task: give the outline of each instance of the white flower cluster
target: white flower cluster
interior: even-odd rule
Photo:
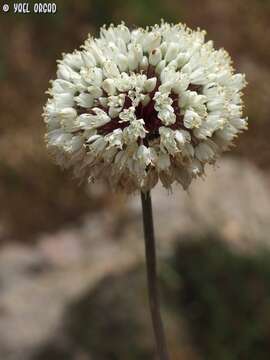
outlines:
[[[76,175],[93,181],[99,178],[105,179],[115,189],[131,192],[137,190],[147,191],[154,187],[159,179],[166,188],[170,188],[173,182],[178,182],[186,189],[194,177],[203,175],[205,163],[214,163],[220,153],[229,148],[237,134],[247,127],[247,119],[243,118],[242,90],[246,84],[244,74],[234,74],[230,58],[225,50],[214,50],[212,41],[205,42],[205,31],[192,31],[182,24],[172,25],[163,22],[147,29],[140,28],[130,31],[123,23],[117,26],[102,27],[99,38],[89,37],[79,51],[63,55],[63,59],[58,63],[57,79],[52,81],[52,86],[48,92],[50,97],[44,109],[44,118],[47,125],[46,140],[58,163],[65,167],[73,167]]]

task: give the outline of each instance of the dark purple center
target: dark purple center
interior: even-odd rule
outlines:
[[[145,106],[141,103],[136,107],[135,114],[138,119],[143,119],[145,123],[145,129],[147,130],[147,134],[145,140],[147,142],[155,139],[159,137],[159,128],[164,125],[158,117],[158,113],[155,109],[155,100],[153,99],[158,89],[161,84],[158,79],[155,89],[149,94],[150,98],[149,103]],[[170,97],[173,101],[171,106],[173,107],[176,118],[176,122],[168,127],[174,130],[179,129],[184,129],[183,119],[183,115],[181,115],[181,110],[178,104],[179,102],[179,95],[171,92]],[[98,132],[103,135],[109,134],[116,129],[123,129],[130,125],[128,122],[121,122],[119,116],[113,119],[108,123],[98,128]],[[132,107],[132,101],[126,93],[126,95],[123,110]],[[201,94],[201,86],[190,84],[187,90],[195,91]],[[91,109],[87,109],[79,107],[77,107],[78,114],[87,113],[91,113]],[[154,74],[147,73],[148,78],[153,77]],[[103,107],[102,110],[107,111]]]

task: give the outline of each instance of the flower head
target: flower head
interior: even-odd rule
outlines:
[[[99,38],[89,37],[81,49],[70,54],[65,54],[58,64],[57,79],[53,80],[49,92],[50,97],[44,109],[44,118],[47,125],[47,144],[59,164],[65,167],[73,167],[77,176],[92,180],[103,178],[115,189],[122,189],[128,192],[139,190],[146,191],[155,186],[159,179],[167,189],[174,181],[178,182],[186,189],[195,177],[203,175],[205,164],[213,164],[221,152],[228,149],[237,135],[247,127],[247,119],[243,117],[242,90],[246,84],[244,74],[234,74],[230,58],[225,50],[215,50],[211,41],[205,42],[205,31],[192,31],[182,24],[172,25],[163,22],[147,29],[140,28],[130,31],[123,23],[117,26],[112,25],[101,29]]]

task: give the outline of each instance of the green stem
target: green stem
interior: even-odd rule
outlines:
[[[157,349],[157,352],[160,360],[169,360],[169,356],[168,352],[162,320],[160,312],[160,308],[159,295],[157,281],[156,260],[156,256],[155,241],[153,220],[152,209],[151,196],[149,191],[145,193],[141,193],[141,196],[143,215],[144,235],[145,245],[146,265],[147,269],[148,291],[151,314]]]

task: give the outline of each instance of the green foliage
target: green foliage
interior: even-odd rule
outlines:
[[[269,250],[252,255],[244,255],[233,252],[223,243],[211,236],[201,241],[195,241],[191,239],[185,242],[180,242],[173,259],[170,263],[170,271],[176,275],[169,277],[170,281],[165,284],[167,298],[177,314],[183,313],[187,318],[191,335],[196,346],[204,359],[235,360],[268,359],[270,351],[270,256]]]
[[[145,305],[145,300],[143,295],[144,273],[135,271],[128,274],[128,277],[124,276],[120,282],[115,281],[115,277],[107,277],[95,290],[90,297],[87,295],[77,303],[70,308],[70,318],[68,323],[69,335],[86,353],[92,353],[94,359],[105,360],[116,360],[121,359],[138,360],[136,359],[147,360],[153,357],[152,351],[148,349],[138,340],[141,333],[145,328],[142,324],[143,311],[141,311]],[[123,293],[123,281],[127,286]],[[135,298],[133,291],[137,291]],[[143,303],[140,307],[141,300]]]

